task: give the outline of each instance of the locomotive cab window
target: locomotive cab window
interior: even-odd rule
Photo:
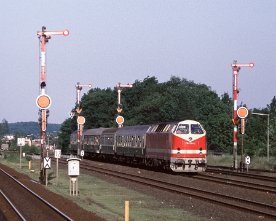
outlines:
[[[194,134],[203,134],[204,133],[200,125],[198,124],[191,124],[191,133]]]
[[[176,130],[176,134],[189,134],[189,125],[187,124],[179,124]]]

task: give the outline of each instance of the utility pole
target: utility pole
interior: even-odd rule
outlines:
[[[116,87],[118,94],[117,112],[118,113],[116,118],[116,122],[117,122],[119,128],[123,127],[124,119],[120,114],[121,113],[123,109],[122,110],[121,97],[121,93],[123,88],[131,88],[134,86],[131,84],[124,84],[118,83],[116,86]]]
[[[61,35],[66,36],[70,35],[68,30],[58,31],[46,31],[46,26],[42,26],[42,31],[38,31],[37,34],[40,44],[40,72],[39,81],[40,95],[36,98],[36,103],[39,109],[39,121],[40,129],[41,151],[41,156],[40,175],[40,179],[42,183],[45,183],[46,177],[46,171],[43,165],[43,162],[45,154],[44,152],[46,148],[45,143],[45,137],[47,126],[47,119],[49,115],[49,108],[51,104],[51,99],[46,93],[46,45],[53,35]],[[47,154],[48,156],[48,152],[47,150]]]
[[[75,87],[76,89],[76,108],[75,112],[77,115],[77,142],[78,144],[77,155],[81,155],[81,138],[83,130],[83,126],[85,122],[85,119],[82,115],[81,117],[81,112],[82,110],[80,106],[80,93],[83,87],[93,88],[91,84],[80,84],[78,81]]]
[[[233,101],[234,105],[233,110],[233,117],[232,121],[234,125],[233,132],[233,168],[236,170],[238,166],[237,159],[237,147],[238,141],[237,137],[238,129],[238,125],[239,121],[237,113],[238,92],[239,93],[237,86],[238,88],[237,80],[238,82],[238,74],[242,66],[243,67],[248,67],[252,68],[254,67],[254,63],[242,64],[237,64],[237,60],[236,62],[235,60],[231,66],[233,71]]]

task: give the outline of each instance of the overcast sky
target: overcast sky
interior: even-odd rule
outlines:
[[[4,118],[9,122],[30,121],[38,121],[38,110],[35,101],[39,93],[39,41],[36,33],[44,26],[50,31],[68,29],[70,33],[69,37],[55,36],[47,43],[46,56],[46,81],[47,85],[46,92],[52,99],[49,123],[61,123],[65,120],[76,101],[75,86],[77,82],[85,84],[91,83],[94,87],[105,88],[109,87],[113,88],[118,82],[125,83],[131,83],[137,80],[142,80],[148,76],[156,76],[160,83],[169,80],[172,75],[208,85],[220,95],[227,91],[232,98],[232,73],[231,64],[235,59],[240,63],[255,62],[255,68],[242,68],[238,77],[238,85],[240,92],[238,99],[238,103],[244,102],[250,108],[262,108],[269,104],[276,93],[275,85],[276,81],[276,13],[276,1],[272,0],[188,0],[111,0],[107,1],[79,0],[49,0],[45,1],[29,0],[8,0],[1,1],[0,16],[0,50],[1,98],[0,121]],[[84,87],[82,94],[88,91]]]

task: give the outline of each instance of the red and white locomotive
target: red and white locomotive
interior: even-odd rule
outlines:
[[[85,152],[85,156],[96,157],[102,157],[128,161],[134,161],[148,166],[159,167],[177,172],[204,172],[207,164],[206,132],[198,121],[186,120],[185,121],[170,123],[162,123],[150,125],[127,126],[120,128],[107,128],[89,129],[84,132],[82,138],[82,148]],[[76,153],[77,151],[76,133],[72,133],[70,141],[70,147],[72,152]]]

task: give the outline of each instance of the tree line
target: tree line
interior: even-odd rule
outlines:
[[[136,80],[131,89],[123,89],[121,101],[124,110],[121,114],[125,120],[124,125],[136,125],[151,124],[161,122],[181,121],[187,119],[191,119],[199,121],[204,127],[207,132],[207,144],[209,150],[219,150],[226,153],[232,153],[233,141],[233,125],[232,121],[233,115],[233,102],[227,92],[220,96],[208,86],[204,84],[198,84],[188,80],[173,76],[169,81],[163,83],[159,83],[156,77],[148,77],[141,81]],[[252,115],[252,112],[264,113],[270,115],[270,154],[276,156],[276,99],[274,95],[271,102],[266,108],[249,110],[249,114],[246,120],[246,126],[244,138],[244,144],[245,152],[251,155],[263,156],[266,155],[267,129],[267,118],[262,116]],[[115,120],[117,113],[117,90],[109,88],[106,89],[94,88],[82,97],[81,101],[82,115],[86,118],[85,129],[103,127],[117,127]],[[60,130],[59,143],[62,147],[63,151],[67,152],[70,139],[70,134],[77,129],[76,116],[65,120],[61,126]]]

